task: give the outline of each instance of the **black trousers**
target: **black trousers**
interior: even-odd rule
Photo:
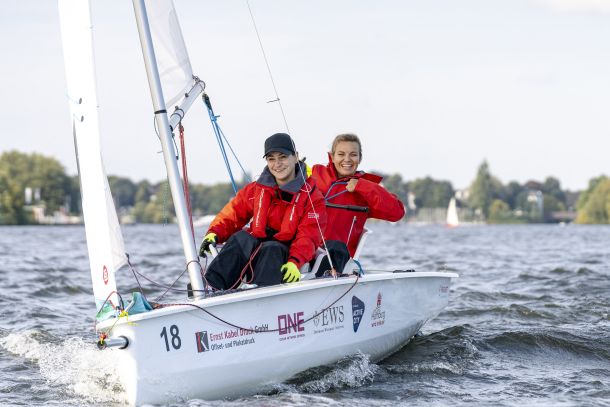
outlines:
[[[350,255],[347,247],[345,243],[341,241],[333,240],[326,240],[326,247],[331,258],[336,271],[340,274],[342,273],[345,266],[350,259]],[[321,262],[319,267],[316,273],[316,277],[320,277],[324,275],[325,272],[331,270],[329,259],[328,261],[328,256],[325,256]]]
[[[216,289],[223,289],[237,288],[242,271],[259,245],[260,249],[245,272],[246,278],[259,286],[267,286],[279,284],[282,280],[281,266],[287,261],[288,253],[287,245],[278,241],[263,241],[254,237],[247,232],[242,230],[234,234],[227,240],[218,256],[208,266],[205,277],[210,285]]]

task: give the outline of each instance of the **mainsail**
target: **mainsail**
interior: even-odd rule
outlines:
[[[83,211],[94,296],[98,310],[104,305],[106,311],[111,311],[110,303],[118,305],[116,290],[115,272],[127,262],[123,240],[101,155],[98,119],[98,109],[92,35],[92,27],[89,1],[75,0],[59,0],[59,9],[69,103],[72,117],[72,124],[79,171]],[[105,311],[97,316],[102,317]]]

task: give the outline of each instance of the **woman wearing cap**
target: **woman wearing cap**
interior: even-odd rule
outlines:
[[[324,237],[336,271],[341,273],[346,263],[354,254],[363,231],[366,220],[372,218],[390,221],[398,221],[404,216],[405,212],[404,206],[400,200],[380,185],[382,177],[357,170],[362,158],[362,150],[359,138],[353,134],[341,134],[334,139],[329,157],[329,162],[326,166],[318,164],[312,167],[312,177],[322,193],[326,202],[328,222]],[[329,267],[326,258],[318,270],[318,276],[325,272]]]
[[[291,137],[284,133],[276,133],[265,140],[264,154],[267,164],[258,180],[247,185],[223,208],[212,222],[200,247],[200,255],[204,256],[210,244],[226,242],[221,252],[210,264],[205,275],[208,283],[215,289],[225,289],[236,288],[243,279],[258,286],[265,286],[288,282],[294,282],[300,279],[299,268],[312,259],[322,239],[320,234],[326,226],[326,214],[323,196],[307,176],[304,163],[300,162]],[[249,222],[249,227],[241,230]]]

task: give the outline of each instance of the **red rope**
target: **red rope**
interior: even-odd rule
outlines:
[[[184,139],[184,128],[180,122],[179,128],[181,151],[181,159],[183,179],[183,185],[189,220],[193,237],[195,240],[195,235],[193,222],[192,217],[192,211],[190,195],[189,188],[188,175],[186,159],[186,149]]]

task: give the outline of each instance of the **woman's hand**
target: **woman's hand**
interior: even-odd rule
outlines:
[[[350,179],[346,186],[347,191],[350,192],[354,192],[358,180],[357,178],[354,178]]]

